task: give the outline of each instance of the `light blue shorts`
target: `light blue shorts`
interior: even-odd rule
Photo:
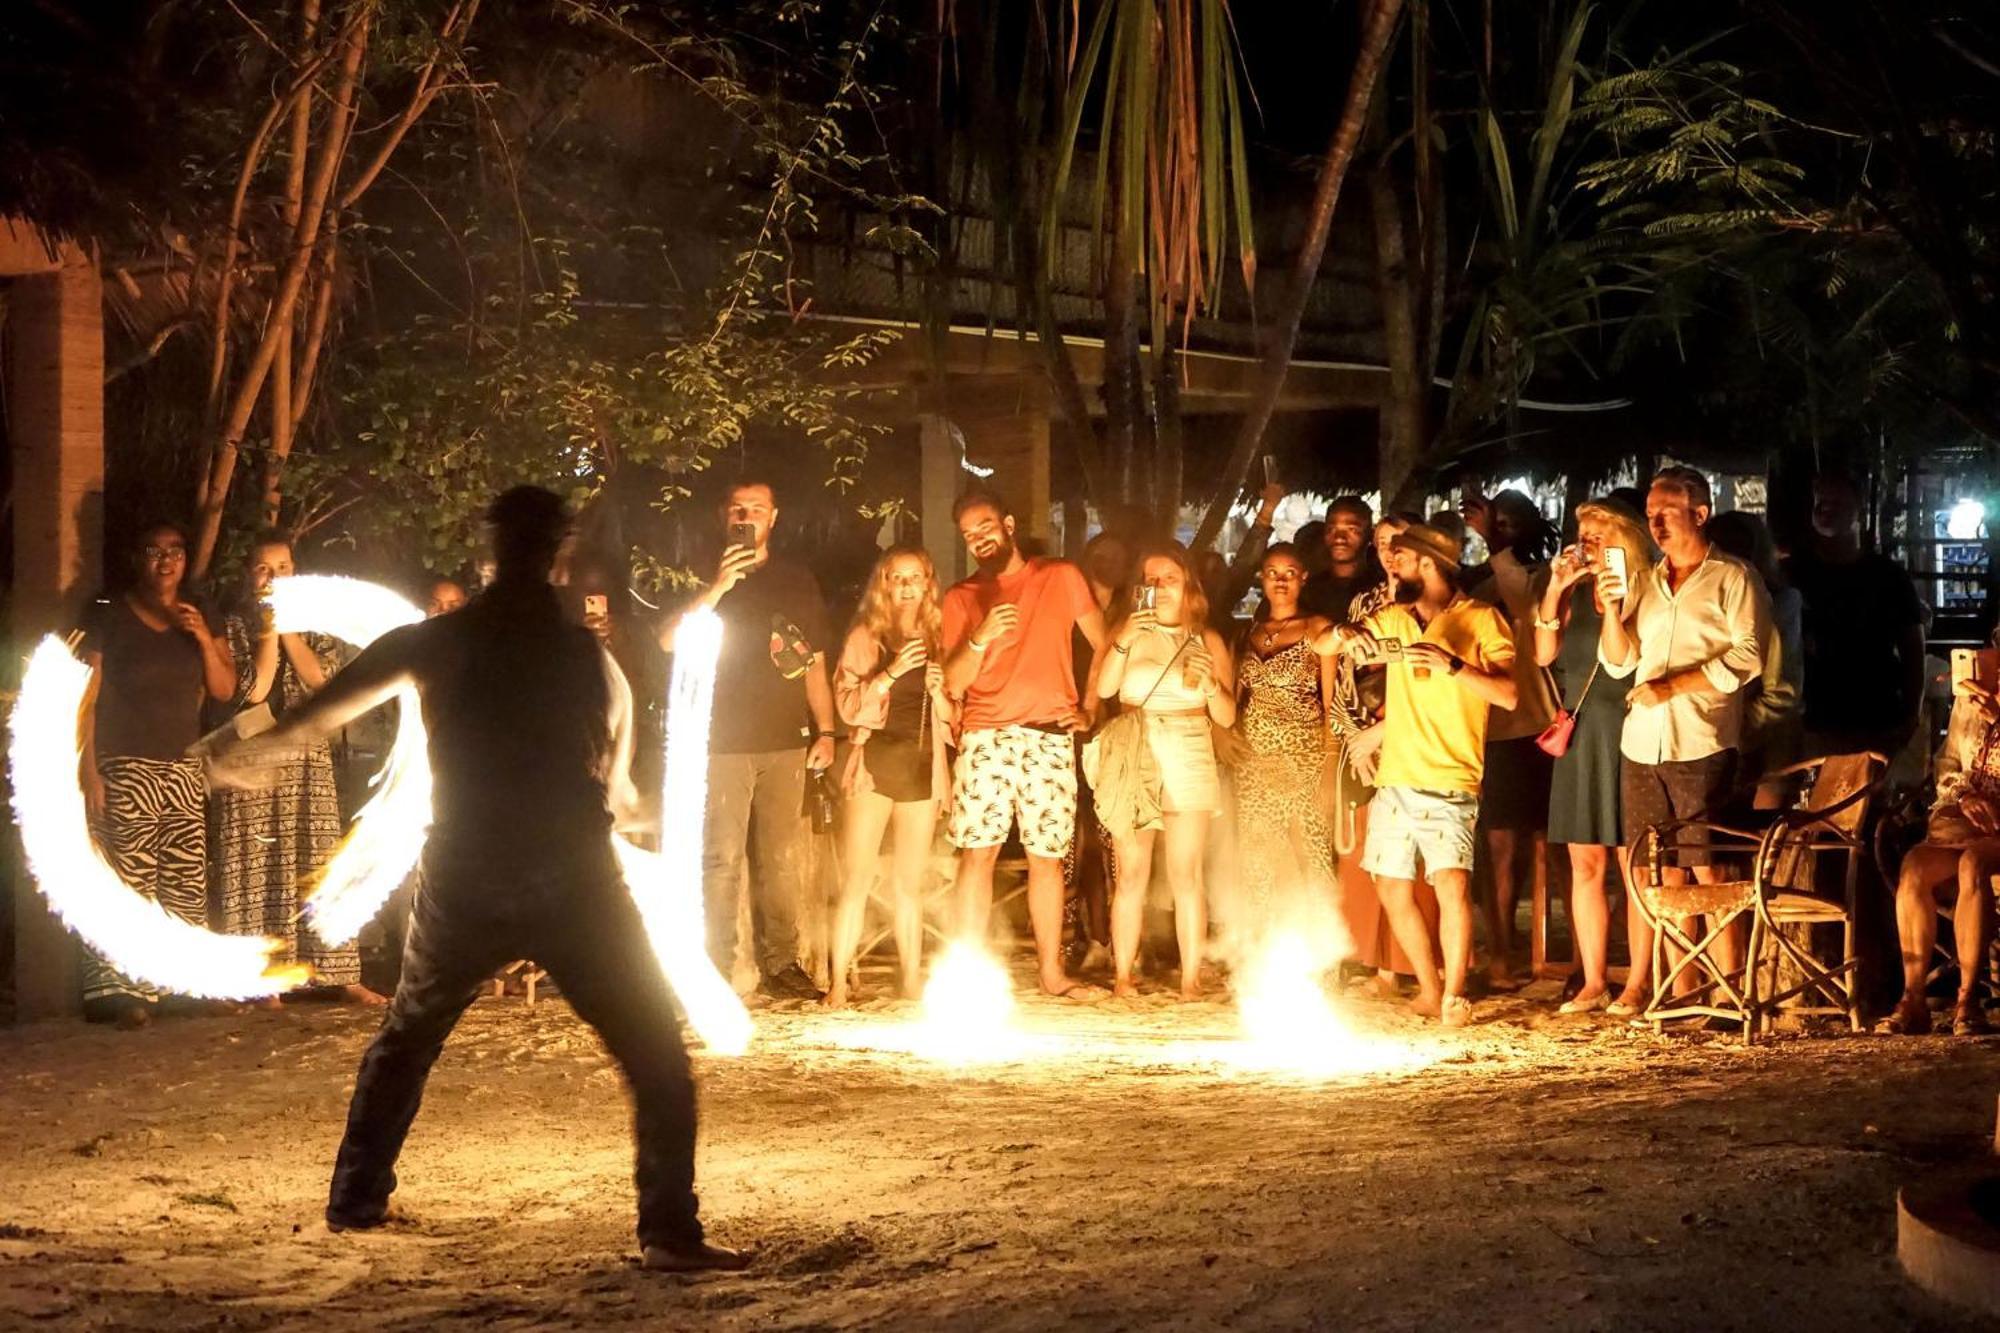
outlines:
[[[1478,797],[1464,793],[1439,793],[1410,788],[1386,787],[1378,790],[1368,808],[1368,825],[1362,868],[1379,878],[1415,881],[1420,857],[1426,879],[1433,882],[1441,871],[1472,870],[1474,853],[1474,831],[1478,815]]]

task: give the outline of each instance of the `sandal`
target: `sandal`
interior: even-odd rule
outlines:
[[[1952,1022],[1952,1034],[1961,1037],[1979,1037],[1992,1035],[1993,1029],[1982,1004],[1975,1000],[1961,1003],[1957,1006]]]
[[[1573,998],[1562,1003],[1559,1007],[1558,1012],[1566,1015],[1609,1011],[1614,1002],[1608,990],[1588,998]]]
[[[1898,1003],[1894,1010],[1878,1024],[1875,1030],[1880,1033],[1895,1035],[1926,1035],[1932,1031],[1932,1018],[1927,1005],[1920,999],[1913,1000],[1906,998]]]

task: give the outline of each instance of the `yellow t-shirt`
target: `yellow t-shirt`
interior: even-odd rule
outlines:
[[[1407,662],[1388,663],[1384,738],[1375,785],[1478,795],[1481,784],[1489,705],[1446,671],[1433,668],[1423,680]],[[1411,609],[1398,603],[1381,609],[1362,622],[1378,639],[1397,639],[1405,644],[1423,639],[1464,660],[1469,668],[1486,672],[1511,669],[1515,656],[1515,644],[1507,620],[1493,606],[1461,596],[1422,627]]]

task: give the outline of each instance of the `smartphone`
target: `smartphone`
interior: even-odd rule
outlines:
[[[1277,463],[1274,455],[1264,454],[1262,460],[1264,485],[1270,486],[1278,483]]]
[[[1157,589],[1155,585],[1145,584],[1135,585],[1133,592],[1133,609],[1155,609]]]
[[[1399,662],[1404,658],[1403,646],[1400,640],[1391,638],[1377,640],[1377,651],[1375,660],[1382,663]]]
[[[1967,680],[1991,687],[2000,682],[2000,652],[1968,648],[1952,649],[1950,656],[1951,682],[1954,687]]]
[[[1621,546],[1608,545],[1603,548],[1602,556],[1605,567],[1615,573],[1620,580],[1626,581],[1629,589],[1629,581],[1626,564],[1626,552]]]
[[[755,525],[745,522],[733,522],[728,525],[727,534],[727,545],[751,549],[756,546]]]
[[[608,613],[608,596],[603,594],[589,594],[584,597],[583,604],[585,617],[605,617]]]

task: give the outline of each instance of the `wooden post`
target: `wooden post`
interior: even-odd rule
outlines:
[[[14,580],[11,609],[12,650],[25,655],[40,635],[73,627],[101,578],[102,504],[104,482],[102,289],[95,266],[72,249],[55,271],[16,279],[8,286],[10,359],[5,368],[14,497]],[[26,873],[14,873],[13,888],[16,1013],[23,1020],[73,1014],[80,1008],[76,944],[51,914]],[[46,780],[73,780],[73,775],[50,774]]]

